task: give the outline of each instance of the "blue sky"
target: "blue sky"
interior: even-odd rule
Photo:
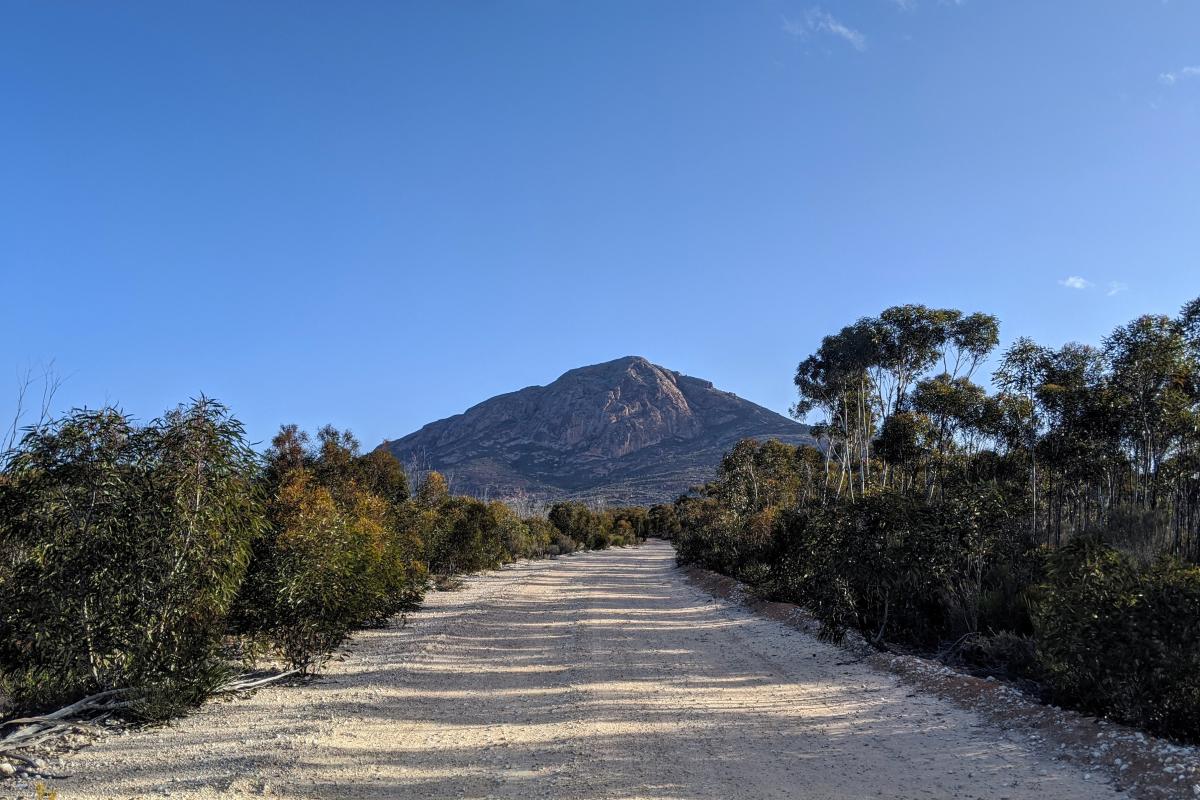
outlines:
[[[7,0],[0,25],[0,255],[5,313],[0,314],[0,414],[9,419],[19,373],[52,360],[65,380],[58,406],[118,403],[144,419],[200,391],[227,401],[259,440],[284,421],[349,426],[370,446],[503,391],[550,380],[571,367],[636,353],[784,412],[792,399],[791,372],[827,332],[891,304],[919,302],[998,314],[1004,341],[1026,333],[1047,344],[1090,341],[1141,312],[1171,313],[1200,291],[1200,3],[1187,0],[967,0],[530,2],[162,3]]]

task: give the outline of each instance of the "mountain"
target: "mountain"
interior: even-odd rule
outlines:
[[[813,443],[807,427],[716,387],[712,383],[659,367],[640,357],[632,356],[568,371],[548,386],[534,386],[491,398],[458,415],[429,424],[408,436],[382,444],[411,470],[436,469],[445,474],[454,493],[501,498],[523,495],[542,500],[569,498],[594,499],[620,504],[644,504],[667,501],[711,478],[724,453],[742,437],[773,438],[792,444]]]

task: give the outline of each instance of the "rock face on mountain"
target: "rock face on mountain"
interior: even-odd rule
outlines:
[[[524,495],[541,500],[568,498],[598,499],[611,503],[649,503],[669,501],[692,486],[710,479],[723,454],[740,438],[774,438],[792,444],[813,443],[806,426],[717,388],[710,382],[686,376],[632,356],[568,371],[549,385],[530,387],[489,399],[456,416],[434,422],[409,435],[384,444],[403,464],[444,472],[454,492],[496,498]]]

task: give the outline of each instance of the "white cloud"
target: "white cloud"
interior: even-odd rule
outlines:
[[[864,51],[867,46],[866,35],[844,24],[827,12],[819,8],[811,8],[805,14],[803,20],[793,20],[785,17],[783,21],[783,30],[790,35],[805,38],[812,34],[822,34],[832,36],[843,40],[859,51]]]
[[[1071,276],[1058,281],[1059,284],[1068,288],[1079,290],[1090,288],[1093,284],[1084,278],[1079,276]]]
[[[1114,296],[1127,290],[1128,288],[1127,284],[1117,281],[1110,281],[1108,284],[1107,296]]]
[[[1187,66],[1172,72],[1164,72],[1160,74],[1158,79],[1160,83],[1170,86],[1175,84],[1181,80],[1196,78],[1200,78],[1200,66]]]
[[[804,23],[784,17],[783,22],[782,29],[790,35],[802,38],[806,37],[809,32]]]

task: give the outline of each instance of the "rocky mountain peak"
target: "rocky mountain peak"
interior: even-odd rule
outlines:
[[[629,356],[572,370],[545,386],[533,386],[493,398],[386,445],[403,463],[445,471],[455,491],[497,497],[521,492],[545,497],[598,496],[620,502],[644,502],[668,499],[710,476],[725,449],[744,436],[773,437],[795,442],[808,440],[807,428],[773,412],[715,388],[710,383],[663,368],[640,356]]]

